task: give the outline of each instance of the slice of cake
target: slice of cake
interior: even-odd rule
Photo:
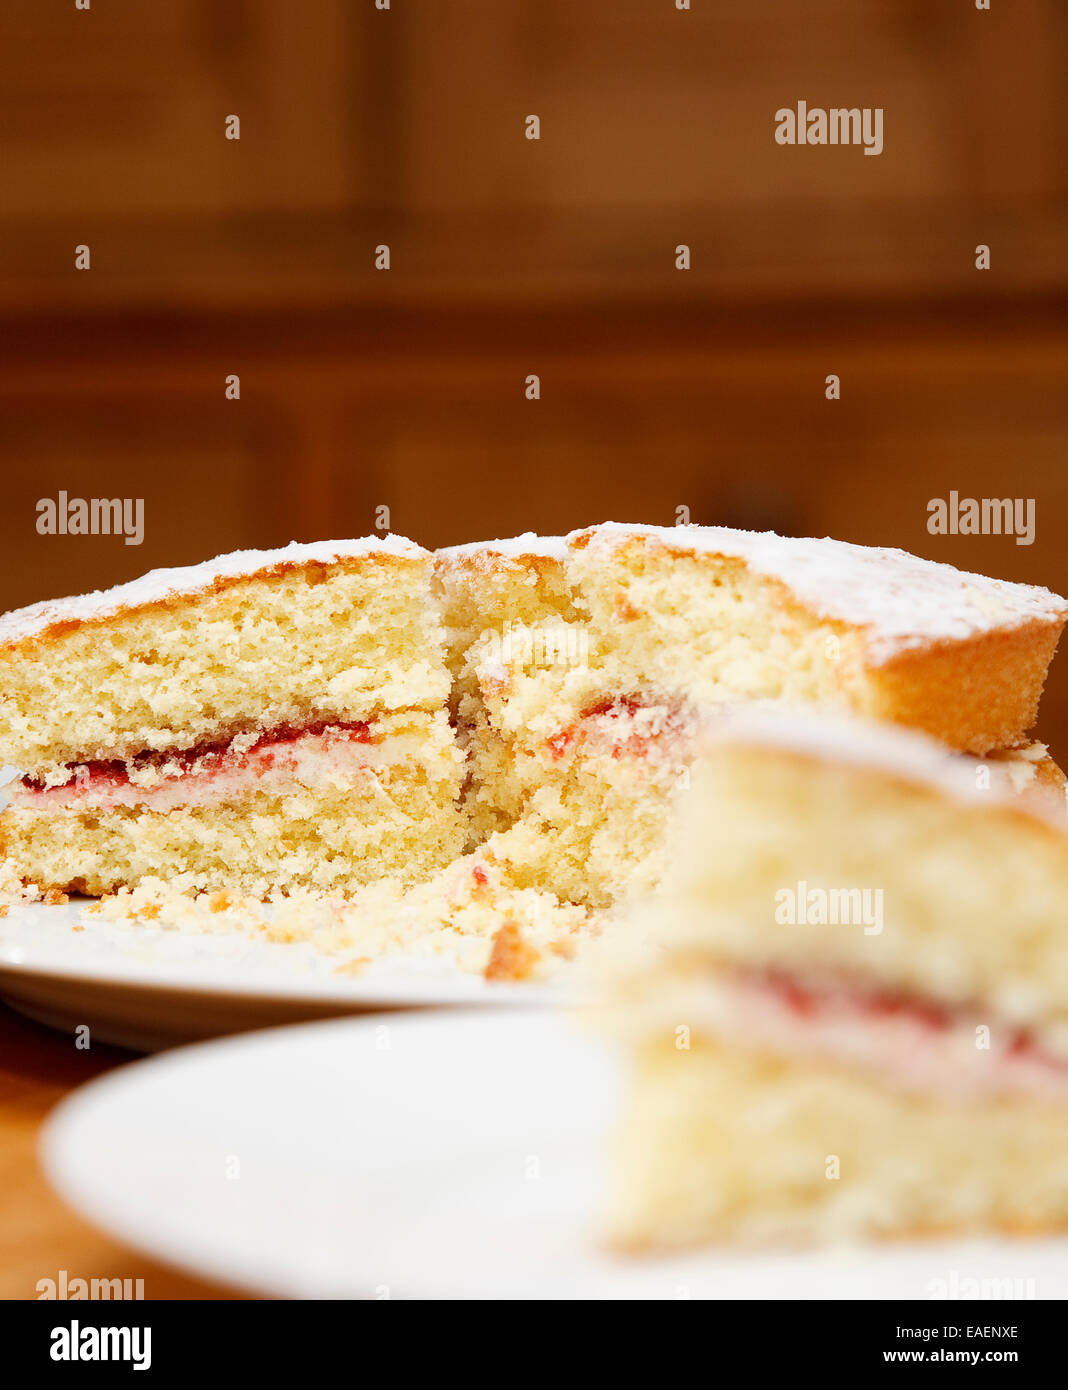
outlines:
[[[751,712],[728,721],[696,767],[662,895],[643,909],[644,942],[619,950],[611,1021],[631,1055],[629,1088],[609,1203],[609,1236],[622,1246],[664,1248],[723,1241],[807,1241],[939,1232],[1034,1231],[1068,1225],[1068,833],[1063,820],[985,776],[985,765],[952,756],[924,736],[861,721]]]
[[[459,801],[463,761],[447,718],[448,678],[439,608],[432,593],[433,556],[409,541],[387,537],[236,553],[192,568],[160,571],[106,592],[35,605],[0,618],[0,760],[19,770],[0,823],[0,848],[23,878],[44,887],[100,894],[151,876],[192,889],[225,887],[259,895],[301,887],[347,891],[386,874],[418,881],[447,863],[463,846]]]
[[[472,756],[468,800],[477,837],[493,834],[496,855],[512,864],[516,881],[595,907],[607,907],[633,888],[648,888],[660,879],[665,831],[678,790],[685,787],[693,744],[705,721],[727,705],[768,701],[862,714],[925,730],[957,750],[980,754],[1025,744],[1068,605],[1048,590],[983,578],[897,551],[715,528],[626,526],[610,523],[552,541],[530,536],[440,552],[438,564],[453,615],[449,625],[462,692],[456,711]]]

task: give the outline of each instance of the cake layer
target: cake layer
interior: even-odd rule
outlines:
[[[171,752],[289,725],[299,727],[318,722],[356,723],[395,709],[442,709],[449,689],[439,611],[431,595],[433,557],[410,542],[387,537],[237,554],[188,569],[158,571],[106,593],[36,605],[0,618],[0,759],[45,782],[66,781],[68,764],[132,759],[143,752]]]
[[[1009,1087],[981,1095],[896,1087],[872,1070],[850,1065],[847,1053],[837,1060],[748,1048],[742,1040],[721,1043],[694,1030],[687,1049],[676,1048],[674,1035],[641,1043],[633,1057],[615,1165],[606,1197],[605,1226],[609,1241],[629,1250],[684,1248],[710,1243],[833,1242],[872,1236],[968,1235],[996,1229],[1019,1235],[1068,1226],[1068,1107],[1062,1098]]]
[[[36,810],[142,808],[161,811],[189,805],[208,806],[245,797],[251,790],[289,792],[295,787],[348,786],[364,771],[404,762],[429,767],[432,761],[439,763],[439,775],[454,779],[462,761],[444,715],[405,712],[351,725],[314,725],[308,728],[273,730],[261,735],[240,735],[226,744],[172,754],[142,755],[128,763],[114,762],[71,766],[67,782],[49,787],[27,778],[14,782],[8,790],[8,805]]]
[[[226,888],[259,896],[307,887],[345,894],[384,876],[415,884],[449,863],[463,848],[463,823],[457,806],[463,766],[444,715],[396,715],[365,728],[309,733],[192,759],[184,770],[142,787],[116,773],[50,790],[18,789],[0,820],[0,854],[7,856],[24,879],[41,887],[101,894],[151,878],[179,884],[185,890]]]
[[[653,918],[663,918],[668,952],[732,968],[773,969],[803,980],[828,974],[862,985],[867,981],[948,1006],[978,1004],[1010,1022],[1053,1036],[1068,1030],[1068,935],[1060,929],[1068,893],[1068,831],[1061,809],[1056,814],[989,774],[996,764],[957,758],[921,735],[856,721],[753,711],[728,721],[705,749],[678,821],[663,903],[648,909]]]
[[[145,878],[136,889],[107,896],[85,908],[86,917],[107,922],[134,923],[150,921],[158,928],[200,933],[224,930],[251,931],[275,943],[307,943],[336,959],[339,973],[357,976],[383,956],[397,955],[446,963],[495,981],[541,979],[566,968],[590,934],[587,913],[550,895],[511,887],[488,855],[462,855],[414,885],[397,877],[377,878],[343,897],[300,888],[267,901],[227,889],[193,895],[157,878]]]
[[[721,527],[668,527],[607,523],[568,535],[575,579],[591,612],[600,612],[606,625],[622,615],[627,599],[655,597],[659,575],[646,569],[650,559],[656,568],[665,556],[709,563],[714,572],[723,560],[739,561],[750,574],[775,582],[809,613],[862,631],[867,665],[892,662],[905,653],[1037,623],[1063,625],[1068,609],[1064,600],[1044,588],[997,580],[924,559],[897,549],[862,546],[827,538],[782,537],[773,532],[750,532]],[[624,590],[607,583],[614,571],[618,582],[622,565]],[[645,605],[639,602],[637,618]]]
[[[609,525],[570,535],[569,578],[590,616],[596,658],[614,689],[680,692],[702,707],[766,698],[843,708],[925,730],[961,751],[981,753],[1017,742],[1034,723],[1045,674],[1068,611],[1065,601],[1043,589],[989,579],[892,550],[856,546],[828,539],[798,539],[715,528],[652,528]]]
[[[451,668],[455,677],[462,677],[468,653],[482,635],[504,634],[510,625],[536,626],[554,620],[575,617],[565,570],[567,547],[562,537],[545,538],[528,533],[510,540],[470,544],[443,549],[436,552],[436,588],[442,602]]]

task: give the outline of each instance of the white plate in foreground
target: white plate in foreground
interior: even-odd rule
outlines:
[[[384,958],[354,977],[337,973],[337,961],[303,944],[274,943],[237,932],[196,935],[146,924],[112,924],[84,915],[85,901],[66,904],[15,906],[0,921],[0,998],[27,1016],[65,1032],[88,1025],[92,1039],[144,1052],[249,1029],[367,1011],[430,1006],[545,1003],[554,996],[552,987],[489,983],[443,961]]]
[[[46,1171],[61,1194],[90,1221],[131,1246],[197,1275],[268,1295],[304,1297],[619,1298],[928,1298],[989,1289],[1003,1296],[1051,1298],[1068,1295],[1068,1241],[929,1242],[814,1253],[744,1255],[712,1252],[682,1257],[628,1260],[599,1251],[595,1236],[596,1210],[619,1081],[612,1059],[550,1011],[479,1011],[342,1019],[224,1040],[132,1064],[90,1083],[60,1105],[45,1128],[42,1153]]]

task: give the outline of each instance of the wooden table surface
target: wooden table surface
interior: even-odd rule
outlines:
[[[95,1231],[70,1211],[49,1187],[37,1159],[38,1130],[49,1111],[67,1094],[100,1073],[134,1059],[134,1054],[102,1046],[79,1051],[71,1038],[32,1023],[0,1003],[0,1299],[35,1299],[37,1281],[47,1278],[56,1280],[63,1269],[70,1277],[143,1279],[145,1299],[213,1299],[240,1296],[166,1269]]]

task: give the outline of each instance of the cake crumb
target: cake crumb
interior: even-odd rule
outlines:
[[[371,957],[358,957],[343,963],[336,967],[334,974],[346,976],[357,976],[363,973],[371,963]]]
[[[28,904],[40,900],[41,891],[38,885],[24,881],[12,861],[7,858],[0,860],[0,904],[8,906]]]
[[[62,890],[53,888],[46,891],[43,897],[44,904],[51,906],[61,905],[69,902],[69,895]]]
[[[488,980],[520,980],[529,978],[540,958],[540,953],[524,941],[515,920],[506,920],[494,935],[489,959],[483,976]]]
[[[382,957],[408,956],[447,963],[464,972],[495,980],[539,979],[563,969],[588,936],[597,934],[596,914],[545,891],[517,887],[490,851],[464,853],[424,883],[407,887],[395,879],[381,879],[347,896],[312,888],[272,893],[261,898],[226,888],[200,890],[188,879],[168,882],[148,875],[133,890],[126,885],[98,899],[79,903],[78,923],[133,927],[150,922],[158,929],[193,934],[241,933],[269,942],[293,946],[307,944],[320,956],[333,957],[338,973],[356,976]],[[15,894],[8,901],[24,903],[41,899],[40,889],[5,874],[0,862],[0,889]]]

